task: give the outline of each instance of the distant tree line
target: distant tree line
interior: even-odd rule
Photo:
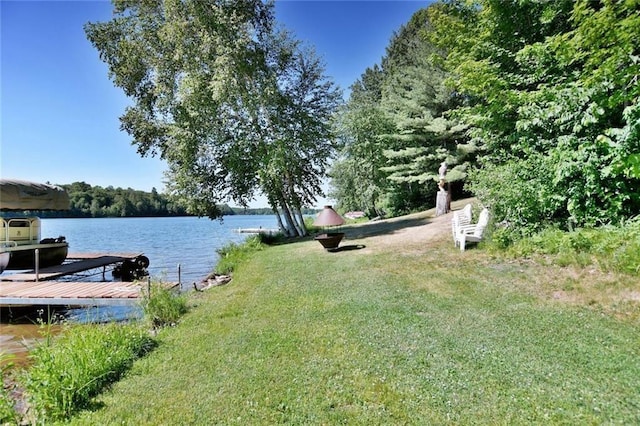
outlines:
[[[129,188],[93,186],[84,182],[75,182],[71,184],[58,185],[67,190],[70,200],[70,209],[66,211],[58,211],[36,212],[41,217],[89,218],[112,217],[152,217],[191,216],[185,207],[167,195],[159,192],[154,188],[149,192]],[[274,214],[270,208],[245,208],[231,207],[225,203],[218,206],[223,215]]]
[[[125,217],[180,216],[187,215],[185,208],[173,202],[165,195],[157,192],[154,187],[150,193],[130,188],[125,189],[121,188],[93,186],[84,182],[75,182],[71,184],[60,185],[68,192],[70,200],[70,210],[66,212],[60,212],[63,217]]]

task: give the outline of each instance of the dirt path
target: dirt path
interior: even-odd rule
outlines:
[[[451,239],[451,224],[452,212],[439,216],[435,216],[435,208],[427,211],[390,219],[370,222],[344,227],[345,238],[340,246],[360,245],[366,245],[366,250],[399,250],[407,252],[424,249],[425,246],[444,239]],[[473,199],[466,199],[452,203],[452,210],[458,210],[468,203],[476,201]]]

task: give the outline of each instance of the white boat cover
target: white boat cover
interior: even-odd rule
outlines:
[[[0,179],[0,210],[15,210],[19,211],[30,210],[68,210],[70,207],[69,197],[65,190],[61,187],[52,185],[18,180],[4,179]]]

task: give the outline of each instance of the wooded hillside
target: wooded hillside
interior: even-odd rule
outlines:
[[[638,1],[613,2],[580,0],[499,2],[488,0],[451,0],[437,2],[418,12],[393,36],[381,64],[366,70],[352,88],[351,96],[340,118],[343,149],[331,172],[334,196],[344,210],[365,210],[376,215],[381,209],[393,215],[418,210],[434,204],[438,164],[445,160],[449,166],[447,178],[457,192],[461,184],[491,210],[497,221],[508,223],[519,232],[529,233],[550,225],[562,228],[622,223],[640,212],[640,5]]]

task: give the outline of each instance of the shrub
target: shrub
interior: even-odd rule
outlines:
[[[259,238],[260,242],[266,245],[271,245],[279,243],[285,240],[286,238],[282,232],[280,232],[273,234],[269,233],[259,234],[256,236]]]
[[[553,227],[549,227],[541,231],[525,237],[521,233],[506,228],[498,229],[493,232],[489,250],[502,252],[513,257],[548,256],[553,262],[562,266],[573,264],[583,266],[591,264],[596,264],[604,271],[618,272],[632,274],[640,274],[640,216],[620,226],[606,226],[595,228],[581,228],[567,232]]]
[[[514,232],[525,234],[543,229],[555,218],[564,215],[562,197],[555,193],[549,179],[550,173],[550,166],[547,159],[540,157],[534,157],[527,161],[513,162],[498,165],[492,164],[487,164],[481,169],[470,171],[470,181],[467,189],[473,192],[484,206],[490,209],[493,217],[500,221],[507,221]]]

